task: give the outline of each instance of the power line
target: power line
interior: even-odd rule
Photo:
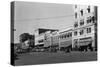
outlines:
[[[59,16],[53,17],[41,18],[36,18],[36,20],[40,20],[49,19],[54,19],[61,18],[74,16],[75,15],[69,15],[65,16]]]
[[[52,17],[40,18],[28,19],[16,20],[14,21],[26,21],[39,20],[44,20],[55,19],[59,19],[60,18],[71,17],[75,15],[66,15],[64,16],[58,16]]]

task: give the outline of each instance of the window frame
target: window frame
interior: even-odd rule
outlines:
[[[90,7],[89,5],[87,9],[88,13],[90,13],[91,12]]]
[[[74,31],[74,36],[77,36],[78,35],[78,31]]]
[[[84,24],[84,19],[80,20],[80,26],[83,26]]]
[[[80,10],[81,16],[83,16],[83,9]]]
[[[84,33],[84,29],[81,29],[79,33],[81,34],[79,35],[83,35]]]

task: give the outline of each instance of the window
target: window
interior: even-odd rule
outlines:
[[[75,18],[77,18],[77,13],[75,13]]]
[[[77,35],[77,31],[75,31],[74,34],[75,37]]]
[[[90,16],[88,17],[87,18],[87,23],[91,23],[92,19],[92,17]]]
[[[95,19],[94,15],[91,19],[92,19],[92,20],[94,24]]]
[[[74,27],[78,27],[78,22],[75,22]]]
[[[38,41],[39,43],[43,42],[43,39]]]
[[[81,16],[83,16],[83,10],[79,11],[81,12]]]
[[[77,5],[75,5],[75,8],[77,8]]]
[[[87,9],[88,13],[90,13],[90,7],[89,5]]]
[[[80,30],[79,34],[80,32],[80,35],[82,35],[84,34],[84,30]]]
[[[67,37],[70,37],[68,32]]]
[[[69,36],[67,32],[66,37],[70,37]]]
[[[74,44],[77,44],[78,43],[78,39],[74,39]]]
[[[63,33],[62,38],[63,40],[65,37]]]
[[[80,20],[80,26],[84,25],[84,19],[82,20]]]
[[[64,38],[66,38],[67,37],[65,33]]]
[[[91,27],[89,28],[87,28],[87,33],[91,33]]]
[[[72,32],[70,32],[70,36],[72,37]]]
[[[87,17],[87,23],[91,23],[89,21],[89,17]]]
[[[72,33],[70,31],[68,34],[68,37],[71,37],[72,35]]]
[[[61,34],[61,39],[63,39],[63,36]]]
[[[65,33],[64,35],[63,33],[62,38],[66,38]]]

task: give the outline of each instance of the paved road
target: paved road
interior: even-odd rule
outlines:
[[[61,63],[70,62],[74,62],[87,61],[93,61],[97,60],[97,53],[95,52],[78,52],[64,53],[60,52],[56,53],[51,53],[37,52],[33,53],[35,52],[30,52],[32,53],[21,54],[23,55],[19,56],[19,59],[15,61],[15,65],[27,65],[40,64],[56,63]]]

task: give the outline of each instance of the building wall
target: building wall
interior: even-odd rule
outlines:
[[[84,6],[84,5],[76,5],[74,6],[74,14],[75,14],[75,18],[74,18],[75,23],[74,24],[73,26],[74,26],[74,29],[73,29],[73,39],[72,39],[73,41],[72,42],[73,42],[73,45],[72,46],[75,47],[75,45],[80,45],[80,43],[79,42],[81,38],[88,38],[88,37],[91,37],[92,38],[92,46],[95,47],[95,45],[94,42],[96,41],[94,40],[95,38],[94,38],[95,36],[94,35],[95,34],[95,26],[94,23],[92,19],[95,16],[95,10],[94,9],[95,9],[95,6],[89,6],[89,5]],[[75,35],[76,34],[75,31],[77,31],[77,35]],[[87,31],[92,30],[90,32]],[[86,44],[83,44],[83,45],[86,45]],[[76,41],[78,41],[78,43]],[[89,28],[89,29],[88,28]],[[88,29],[88,30],[87,29]],[[77,44],[76,43],[77,43]]]
[[[51,42],[51,46],[59,46],[59,35],[58,31],[56,31],[52,33]]]
[[[72,44],[72,30],[73,32],[72,27],[68,27],[70,28],[67,28],[59,32],[59,45],[60,43],[59,47],[65,47],[73,45]]]
[[[44,47],[48,47],[51,46],[51,33],[52,32],[49,31],[45,32],[44,38],[45,36],[44,41]]]
[[[80,42],[82,39],[87,38],[87,40],[89,40],[88,38],[90,38],[92,42],[92,47],[95,47],[95,32],[96,34],[95,28],[96,30],[95,25],[96,22],[97,24],[97,18],[95,22],[94,23],[93,17],[94,17],[98,18],[95,16],[97,14],[95,10],[95,6],[91,6],[85,5],[87,6],[81,5],[75,5],[74,8],[74,12],[75,16],[74,18],[74,22],[73,26],[72,26],[68,28],[63,29],[63,30],[51,32],[50,30],[46,32],[42,33],[44,34],[39,34],[39,31],[37,30],[35,30],[35,45],[40,44],[39,42],[38,41],[43,39],[43,42],[41,44],[44,44],[45,47],[57,45],[59,45],[59,47],[66,47],[70,45],[72,45],[73,49],[76,45],[79,46],[86,45],[86,43],[82,44]]]
[[[39,29],[35,30],[35,45],[44,44],[44,37],[45,33],[43,33],[39,34],[39,30],[37,30]]]
[[[39,36],[39,32],[38,29],[36,29],[34,34],[35,36],[35,45],[39,44],[38,43]]]

